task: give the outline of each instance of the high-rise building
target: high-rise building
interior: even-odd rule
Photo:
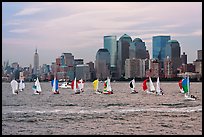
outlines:
[[[146,49],[145,42],[144,42],[139,38],[135,38],[131,44],[130,43],[129,52],[129,58],[132,59],[134,58],[139,59],[145,59],[146,57]]]
[[[116,63],[117,59],[116,61],[117,57],[117,40],[116,36],[104,36],[104,49],[107,49],[108,50],[110,54],[110,59],[111,57],[110,61],[110,65],[112,65],[109,67],[116,67]]]
[[[153,49],[152,53],[153,57],[153,59],[159,59],[159,61],[164,61],[164,60],[166,57],[165,51],[166,47],[166,45],[170,39],[170,36],[153,36],[153,46],[152,50]]]
[[[78,64],[80,65],[76,65],[76,78],[77,80],[81,79],[86,80],[84,81],[90,80],[90,70],[89,65],[85,64]]]
[[[129,49],[130,45],[132,42],[132,38],[126,34],[122,35],[124,36],[121,36],[118,42],[118,54],[117,63],[118,77],[120,78],[124,76],[125,74],[125,60],[129,58]]]
[[[37,52],[37,48],[35,51],[34,58],[34,64],[33,68],[34,66],[33,70],[33,74],[38,75],[39,67],[39,56]]]
[[[197,50],[197,60],[202,60],[202,50]]]
[[[108,36],[104,36],[104,49],[107,49],[109,51],[110,55],[110,71],[111,75],[110,73],[112,79],[114,79],[116,77],[117,69],[117,37],[114,35],[110,35]]]
[[[103,80],[107,78],[108,77],[110,77],[110,54],[108,50],[106,49],[100,49],[97,51],[96,58],[95,66],[96,72],[96,78],[101,79],[99,80]]]
[[[146,59],[150,59],[150,55],[148,50],[146,50]]]
[[[181,60],[182,64],[187,64],[187,56],[184,51],[183,54],[181,56]]]
[[[72,53],[62,53],[61,60],[63,61],[64,58],[64,62],[65,66],[69,67],[66,69],[68,69],[67,72],[67,77],[71,80],[75,79],[74,78],[74,55],[73,57]]]
[[[133,78],[138,77],[136,78],[141,78],[145,77],[145,59],[138,59],[134,58],[132,59],[126,59],[125,64],[125,78]]]
[[[171,60],[168,55],[164,61],[164,77],[167,78],[172,78],[176,75],[174,75],[173,76],[172,67],[173,69]]]
[[[92,80],[93,81],[96,77],[95,68],[94,67],[94,63],[92,62],[88,62],[90,63],[85,63],[89,65],[90,71],[90,80]]]
[[[151,65],[150,73],[150,77],[154,77],[155,78],[160,77],[161,67],[160,61],[157,59],[154,59],[150,60],[150,67]]]
[[[180,55],[181,57],[180,52],[180,45],[178,41],[176,40],[169,40],[166,47],[166,56],[170,56],[169,57],[172,63],[173,68],[172,72],[173,70],[173,74],[176,74],[177,72],[177,67],[178,69],[181,65],[181,60]]]

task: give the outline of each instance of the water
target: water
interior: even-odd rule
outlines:
[[[202,134],[202,83],[190,83],[191,94],[199,98],[195,101],[188,101],[184,100],[184,95],[179,92],[178,82],[173,82],[169,83],[161,82],[161,87],[164,91],[164,96],[158,96],[147,94],[142,91],[142,82],[136,83],[138,94],[129,94],[131,93],[128,82],[121,82],[111,83],[114,94],[110,95],[98,94],[93,93],[92,83],[90,82],[85,83],[85,92],[76,95],[71,89],[60,89],[60,95],[52,94],[50,83],[46,82],[47,83],[41,83],[42,93],[41,95],[33,95],[32,87],[33,83],[25,83],[26,87],[24,91],[21,92],[17,95],[13,95],[11,90],[10,83],[2,83],[2,134],[7,135],[14,135],[18,134],[22,135],[27,134],[40,135],[45,134],[52,135],[50,134],[59,135],[82,135],[86,134],[91,135],[104,135],[108,134],[123,135],[137,134],[135,135],[146,134],[161,135],[168,134],[172,135],[177,134],[183,134],[187,135]]]

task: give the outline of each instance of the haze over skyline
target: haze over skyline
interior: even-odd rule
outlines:
[[[91,61],[95,61],[96,53],[99,48],[103,48],[103,36],[108,35],[116,35],[118,40],[124,33],[128,35],[133,39],[139,37],[144,41],[152,59],[152,37],[159,35],[168,35],[179,42],[181,47],[181,55],[184,51],[188,56],[188,62],[192,62],[197,59],[197,50],[202,50],[202,2],[121,2],[2,2],[2,62],[9,60],[9,63],[18,62],[22,66],[29,66],[30,63],[33,67],[33,64],[35,49],[38,49],[40,65],[45,64],[50,64],[64,52],[72,53],[75,58],[83,58],[85,63]]]

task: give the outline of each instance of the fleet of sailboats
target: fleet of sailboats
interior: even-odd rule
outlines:
[[[157,77],[156,88],[156,90],[150,76],[148,79],[145,79],[142,84],[142,87],[145,92],[157,95],[163,95],[163,92],[160,86],[160,82],[159,77]],[[197,98],[192,95],[190,95],[190,83],[189,76],[187,76],[178,82],[179,88],[181,93],[184,94],[184,98],[188,100],[197,100],[195,99]],[[93,83],[93,88],[95,93],[98,94],[113,94],[113,91],[111,85],[110,79],[108,76],[107,78],[104,82],[102,91],[99,90],[99,79],[94,80]],[[13,94],[17,94],[25,88],[25,84],[23,78],[22,80],[21,78],[19,83],[14,79],[9,83],[11,84],[12,92]],[[80,92],[84,92],[84,83],[83,79],[80,79],[77,83],[76,76],[72,82],[71,87],[74,91],[75,94],[79,94]],[[40,83],[38,77],[37,77],[33,87],[31,88],[34,90],[34,94],[40,94],[42,91]],[[58,85],[58,81],[55,76],[51,83],[52,85],[52,92],[55,94],[59,94]],[[131,93],[139,93],[136,91],[135,80],[136,79],[132,79],[129,84],[129,85],[131,89]],[[147,86],[147,82],[149,79],[149,87]]]

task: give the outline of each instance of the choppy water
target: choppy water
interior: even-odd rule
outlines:
[[[61,95],[52,94],[50,83],[46,82],[47,83],[41,83],[42,90],[43,90],[41,95],[33,95],[32,87],[33,83],[26,83],[26,87],[24,91],[21,92],[17,95],[13,95],[11,90],[10,83],[2,83],[2,134],[33,134],[37,135],[44,134],[54,134],[58,135],[63,134],[98,134],[102,135],[109,134],[115,134],[119,135],[126,134],[187,134],[202,134],[202,83],[191,83],[190,87],[191,89],[191,94],[199,98],[195,101],[188,101],[184,100],[184,95],[179,92],[178,84],[177,82],[167,83],[161,83],[161,87],[164,91],[164,96],[158,96],[147,94],[142,91],[141,82],[136,83],[138,94],[130,94],[128,82],[111,83],[114,94],[110,95],[105,95],[103,94],[99,95],[93,93],[92,83],[90,82],[85,83],[85,92],[76,95],[71,89],[60,89]]]

